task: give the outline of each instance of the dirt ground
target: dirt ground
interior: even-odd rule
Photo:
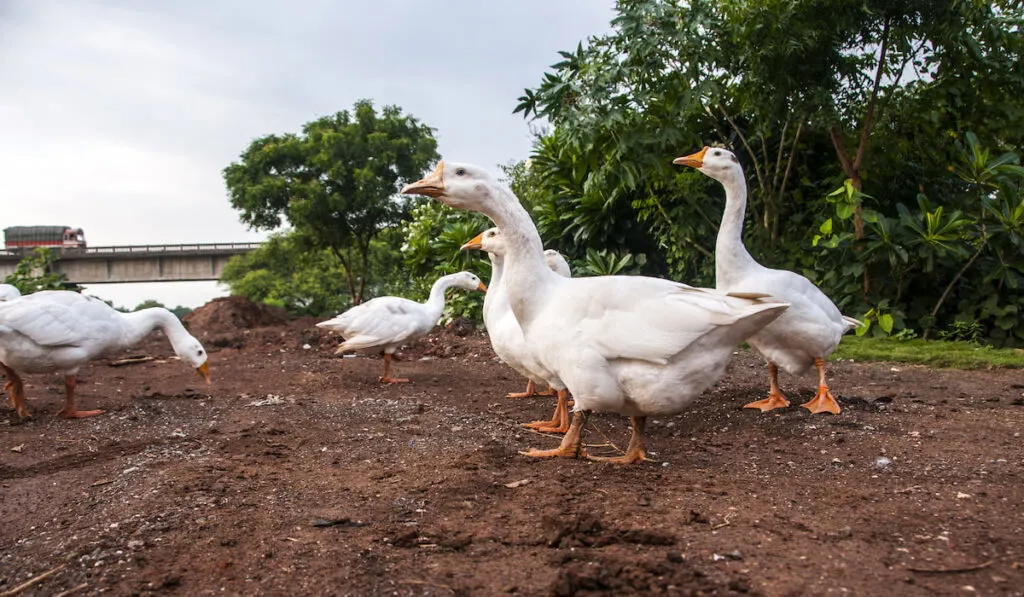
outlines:
[[[551,417],[553,398],[505,399],[524,385],[514,372],[496,360],[483,335],[443,331],[405,351],[395,370],[412,381],[400,386],[380,385],[381,359],[332,355],[338,340],[303,318],[244,330],[231,318],[211,318],[193,330],[211,352],[212,387],[176,360],[166,340],[156,334],[129,352],[92,363],[79,374],[80,407],[106,409],[104,416],[72,421],[55,416],[64,400],[59,376],[26,377],[32,419],[19,423],[12,409],[0,409],[0,596],[49,571],[54,572],[18,595],[599,595],[1024,595],[1024,370],[952,371],[884,363],[833,363],[830,368],[842,415],[812,415],[796,406],[813,395],[814,377],[781,380],[794,406],[768,415],[740,408],[766,391],[768,373],[756,354],[739,350],[725,379],[681,415],[648,420],[648,451],[654,462],[626,467],[584,461],[534,460],[518,455],[519,449],[556,446],[559,438],[526,431],[519,423]],[[629,438],[626,418],[596,414],[584,438],[592,452],[611,454]],[[129,355],[149,355],[157,359],[114,368],[111,362]]]

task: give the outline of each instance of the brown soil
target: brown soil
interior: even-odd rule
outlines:
[[[740,407],[765,391],[767,371],[756,355],[740,351],[723,381],[682,414],[648,421],[649,463],[627,467],[571,460],[537,461],[518,455],[518,449],[556,446],[558,439],[526,431],[518,423],[551,416],[552,398],[505,399],[524,385],[514,372],[496,361],[483,336],[446,331],[407,350],[395,370],[412,381],[400,386],[379,385],[380,359],[334,357],[338,339],[303,319],[263,327],[200,321],[201,309],[190,324],[211,350],[212,388],[175,360],[165,340],[155,335],[128,353],[152,355],[157,360],[113,368],[117,355],[83,368],[79,378],[80,407],[107,409],[102,417],[73,421],[54,416],[62,405],[63,384],[56,375],[27,378],[32,419],[20,424],[11,410],[2,410],[0,428],[0,594],[60,565],[64,567],[19,595],[53,595],[76,588],[76,595],[590,595],[1024,595],[1024,442],[1024,371],[959,372],[890,364],[834,363],[830,371],[843,414],[812,416],[796,405],[811,397],[814,378],[782,380],[794,407],[765,415]],[[595,414],[585,440],[592,452],[610,454],[629,437],[625,418]]]

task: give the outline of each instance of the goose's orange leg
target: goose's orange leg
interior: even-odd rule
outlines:
[[[407,378],[396,378],[391,376],[390,372],[392,356],[385,352],[384,357],[385,368],[384,369],[384,375],[378,378],[378,381],[386,383],[405,383],[409,381]]]
[[[77,410],[75,403],[75,391],[76,383],[74,375],[69,375],[65,377],[66,401],[65,407],[57,414],[63,414],[68,418],[86,418],[102,414],[104,410],[95,410],[83,411]]]
[[[537,421],[530,423],[524,425],[531,428],[544,432],[559,433],[564,433],[569,429],[568,400],[568,390],[561,390],[557,393],[558,400],[553,417],[550,421]]]
[[[2,363],[0,363],[4,371],[7,380],[3,388],[8,391],[14,407],[20,419],[23,419],[31,416],[25,404],[24,397],[24,388],[23,383],[17,373]]]
[[[525,456],[541,458],[556,457],[576,458],[579,457],[587,458],[588,455],[582,446],[582,429],[589,415],[589,411],[577,411],[574,415],[571,423],[558,448],[551,450],[543,450],[531,449],[520,453]]]
[[[775,363],[769,362],[770,384],[770,389],[769,396],[765,399],[752,402],[745,405],[744,408],[755,408],[765,412],[778,408],[789,406],[789,402],[779,389],[777,379],[778,373],[778,369]]]
[[[630,441],[625,454],[617,457],[590,457],[591,460],[596,460],[618,464],[630,464],[647,460],[645,456],[643,439],[646,417],[630,417],[632,432]]]
[[[840,414],[840,408],[825,382],[825,374],[824,359],[820,357],[815,359],[815,365],[819,373],[819,382],[817,392],[814,398],[801,406],[808,409],[813,414],[828,412],[835,414]]]

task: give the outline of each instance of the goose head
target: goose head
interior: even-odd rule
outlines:
[[[180,359],[194,368],[203,379],[209,384],[210,382],[210,374],[208,362],[207,363],[208,356],[205,350],[199,341],[194,337],[187,333],[185,337],[179,338],[172,342],[172,347],[177,355]]]
[[[706,146],[698,152],[672,160],[674,164],[692,167],[706,175],[724,184],[744,180],[742,168],[736,156],[729,150],[722,148],[714,148]]]
[[[431,173],[422,179],[404,186],[400,193],[422,195],[434,198],[453,208],[488,213],[496,201],[493,191],[497,183],[486,170],[476,166],[462,163],[445,163],[442,159]]]
[[[480,250],[500,256],[506,255],[506,247],[505,240],[502,236],[500,231],[496,226],[482,232],[472,239],[460,247],[460,250]]]
[[[466,271],[462,271],[448,276],[450,281],[449,286],[460,288],[471,291],[476,290],[486,292],[487,288],[483,283],[476,275]]]

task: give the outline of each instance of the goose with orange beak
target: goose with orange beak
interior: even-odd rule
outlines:
[[[423,304],[405,298],[388,296],[375,298],[354,307],[329,320],[315,325],[340,333],[345,340],[335,352],[339,354],[349,351],[357,351],[367,353],[384,353],[384,373],[377,381],[388,383],[406,383],[409,379],[393,377],[391,373],[391,362],[394,354],[401,346],[424,336],[439,323],[445,304],[445,292],[452,287],[467,290],[477,290],[486,292],[487,288],[475,274],[465,271],[440,277],[433,285],[428,300]]]
[[[489,291],[484,302],[483,317],[493,350],[507,364],[528,379],[526,391],[508,394],[507,398],[523,398],[536,395],[551,396],[557,392],[558,400],[554,415],[550,420],[535,421],[525,425],[543,432],[564,433],[569,428],[568,393],[564,386],[551,372],[546,370],[533,354],[511,309],[505,287],[503,272],[506,252],[505,242],[498,228],[491,228],[481,233],[462,246],[462,250],[476,249],[486,251],[492,263],[492,274]],[[569,265],[561,254],[553,250],[546,250],[544,254],[547,267],[563,277],[571,277]],[[550,389],[546,392],[536,392],[536,384],[547,383]]]
[[[601,459],[623,464],[643,461],[645,424],[647,416],[678,413],[721,377],[735,345],[775,319],[789,306],[785,303],[764,298],[735,297],[661,279],[638,276],[603,276],[566,279],[547,268],[540,236],[529,215],[509,188],[497,182],[487,171],[469,164],[441,162],[429,176],[404,188],[402,192],[431,196],[452,207],[480,212],[494,221],[505,240],[507,251],[503,273],[510,307],[521,327],[526,342],[545,368],[552,372],[572,394],[575,401],[573,420],[557,449],[531,450],[522,453],[532,457],[569,457],[588,456],[582,445],[582,429],[590,412],[612,412],[631,417],[632,436],[624,455]]]
[[[122,314],[97,298],[70,291],[42,291],[0,302],[0,367],[6,375],[6,389],[20,418],[30,417],[25,401],[24,385],[19,374],[59,372],[65,377],[65,407],[58,413],[70,418],[86,418],[102,414],[103,410],[78,410],[76,403],[76,378],[78,370],[87,362],[106,353],[129,348],[158,328],[162,331],[178,357],[193,368],[209,383],[210,377],[207,354],[200,342],[187,331],[177,316],[163,308],[150,308]]]
[[[747,341],[767,359],[769,366],[770,388],[767,398],[749,403],[744,408],[755,408],[764,412],[787,406],[789,402],[780,391],[777,378],[779,366],[792,375],[802,375],[812,364],[817,368],[819,379],[816,395],[802,406],[814,413],[840,413],[840,407],[825,381],[825,359],[838,345],[844,332],[862,325],[860,321],[843,315],[831,300],[808,279],[791,271],[771,269],[762,266],[750,255],[742,241],[742,233],[747,194],[747,189],[742,168],[736,156],[726,149],[705,147],[698,152],[674,159],[673,163],[694,168],[721,183],[725,189],[725,208],[716,243],[716,288],[721,291],[736,293],[749,292],[767,293],[791,304],[790,308],[777,319],[753,334]]]

